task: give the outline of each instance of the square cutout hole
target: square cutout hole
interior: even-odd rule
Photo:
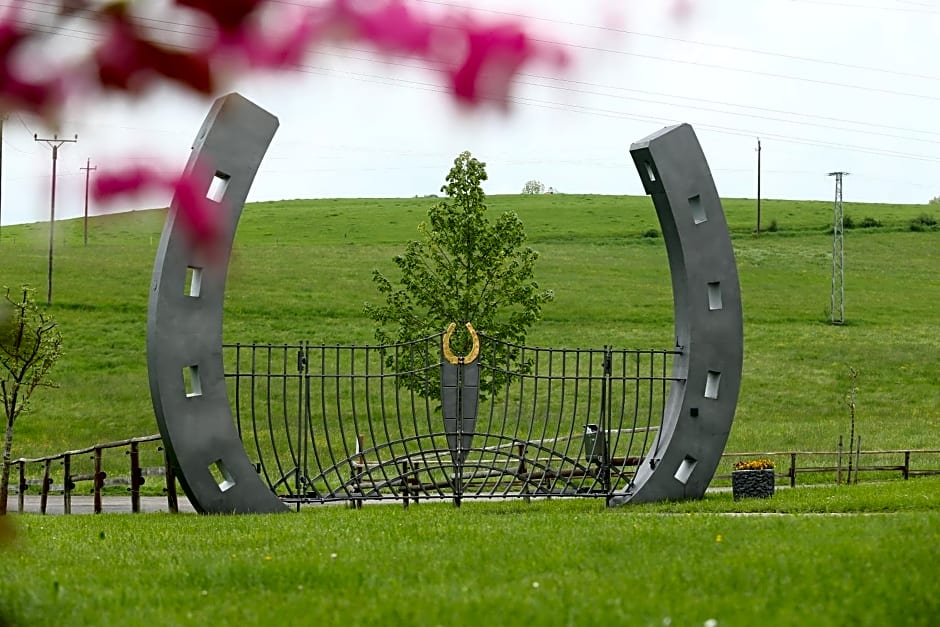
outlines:
[[[719,388],[721,373],[716,371],[708,371],[706,381],[705,393],[704,394],[705,398],[716,399],[718,398]]]
[[[188,266],[187,268],[184,289],[184,295],[196,298],[200,297],[202,268]]]
[[[674,478],[682,484],[686,485],[694,469],[697,464],[697,460],[687,455],[683,460],[675,473]]]
[[[703,206],[699,195],[695,195],[688,198],[690,210],[695,224],[700,224],[707,221],[707,217],[704,206]]]
[[[226,468],[221,459],[219,459],[209,465],[208,470],[217,484],[221,492],[226,492],[237,484]]]
[[[206,196],[208,199],[218,203],[222,200],[229,184],[231,177],[227,174],[217,171],[213,177]]]
[[[722,295],[720,286],[720,282],[708,282],[707,287],[708,304],[709,310],[722,310]]]
[[[187,398],[202,396],[201,383],[198,370],[198,365],[183,367],[182,375],[183,374],[184,387]]]

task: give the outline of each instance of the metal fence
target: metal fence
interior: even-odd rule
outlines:
[[[223,350],[236,427],[260,475],[283,500],[294,503],[391,499],[408,500],[547,496],[607,496],[629,484],[646,452],[654,450],[670,386],[683,380],[671,376],[674,350],[585,349],[567,350],[515,346],[480,335],[476,372],[460,359],[450,366],[442,356],[441,334],[415,342],[391,346],[334,346],[306,344],[225,344]]]

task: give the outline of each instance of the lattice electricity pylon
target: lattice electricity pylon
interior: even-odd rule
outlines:
[[[844,279],[844,224],[843,201],[843,176],[848,175],[848,172],[837,171],[828,174],[835,177],[835,191],[833,227],[832,275],[831,284],[831,324],[845,324]]]

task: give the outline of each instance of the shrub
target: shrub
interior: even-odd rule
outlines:
[[[661,235],[658,230],[654,228],[649,228],[642,232],[642,238],[657,238]]]
[[[855,226],[853,218],[847,214],[843,216],[843,229],[853,229]]]
[[[859,226],[862,228],[870,228],[881,227],[882,223],[878,220],[869,216],[864,217]]]
[[[927,230],[937,225],[936,219],[931,214],[923,213],[910,221],[910,230],[917,232]]]
[[[772,219],[769,224],[765,230],[768,232],[777,232],[779,227],[778,226],[776,219]]]

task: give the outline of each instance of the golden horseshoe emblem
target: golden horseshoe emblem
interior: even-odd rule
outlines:
[[[453,333],[456,328],[456,324],[452,322],[448,327],[443,337],[442,346],[445,359],[452,364],[457,365],[460,360],[452,351],[450,345],[450,340]],[[463,364],[468,364],[473,362],[478,356],[480,347],[478,334],[468,321],[465,325],[472,338],[472,347],[469,353],[463,359]]]

